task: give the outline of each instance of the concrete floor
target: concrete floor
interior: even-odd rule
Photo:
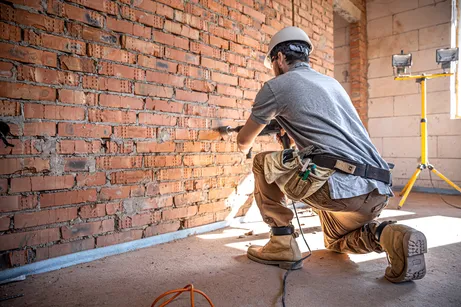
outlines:
[[[150,306],[156,297],[165,291],[182,287],[190,283],[210,296],[215,306],[281,306],[281,282],[284,271],[278,268],[254,263],[246,258],[245,251],[249,244],[262,244],[268,239],[267,228],[262,222],[244,224],[178,241],[107,258],[61,270],[29,277],[24,281],[0,286],[0,297],[24,293],[23,297],[0,303],[5,306]],[[302,270],[293,272],[289,275],[287,284],[287,306],[461,306],[461,211],[447,206],[435,195],[413,193],[401,211],[395,210],[398,199],[394,198],[390,206],[382,215],[382,219],[390,218],[415,227],[423,231],[428,239],[429,250],[426,259],[428,272],[425,278],[419,281],[396,285],[386,281],[382,276],[387,262],[383,254],[355,255],[337,254],[324,250],[318,218],[304,212],[302,220],[308,242],[314,251],[311,257],[306,260]],[[187,295],[183,293],[171,306],[190,306]],[[445,196],[451,202],[461,206],[461,197]],[[205,301],[196,295],[196,306],[208,306]],[[255,235],[237,238],[252,229]],[[306,251],[303,241],[299,238],[298,244]]]

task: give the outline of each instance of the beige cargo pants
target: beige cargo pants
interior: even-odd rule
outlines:
[[[368,194],[346,199],[338,199],[332,200],[330,196],[328,182],[322,188],[307,199],[307,204],[316,210],[319,215],[324,236],[325,247],[330,250],[347,253],[356,253],[383,252],[382,248],[376,240],[372,232],[380,223],[372,222],[380,213],[388,203],[388,196],[381,195],[375,190]],[[254,156],[253,169],[255,180],[255,199],[264,221],[271,227],[288,226],[293,218],[293,213],[287,206],[287,199],[276,183],[268,184],[264,174],[264,157],[271,152],[264,152]]]

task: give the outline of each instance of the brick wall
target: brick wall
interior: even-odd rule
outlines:
[[[287,0],[264,2],[250,0],[232,1],[131,0],[111,1],[12,0],[0,2],[0,116],[12,127],[14,148],[0,148],[0,263],[3,268],[215,222],[225,219],[234,207],[243,215],[251,201],[251,189],[237,185],[251,172],[251,163],[238,153],[234,137],[224,141],[211,129],[219,126],[244,124],[257,91],[272,75],[262,64],[270,37],[278,30],[292,24],[292,2]],[[316,45],[313,68],[333,76],[333,53],[332,0],[295,1],[295,23],[307,31]],[[263,137],[254,147],[255,152],[280,148],[272,137]]]
[[[421,99],[419,85],[412,81],[394,81],[392,76],[391,57],[402,49],[413,54],[413,73],[426,73],[441,72],[435,61],[435,49],[450,46],[450,1],[419,0],[395,1],[369,0],[367,4],[369,52],[369,131],[375,144],[386,160],[396,163],[394,175],[396,185],[403,185],[411,176],[420,160],[420,103]],[[461,120],[450,120],[450,101],[449,78],[428,80],[428,110],[429,156],[430,162],[449,178],[459,185],[461,181]],[[423,171],[415,186],[431,187],[428,171]],[[447,184],[439,180],[438,176],[433,176],[436,187],[449,188]]]

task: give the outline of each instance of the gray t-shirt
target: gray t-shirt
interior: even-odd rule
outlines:
[[[258,93],[252,109],[251,118],[259,124],[267,124],[274,118],[294,141],[300,150],[310,145],[314,145],[320,153],[328,153],[377,167],[388,169],[388,165],[380,156],[377,150],[371,141],[348,95],[341,85],[334,79],[315,71],[306,63],[296,63],[288,72],[268,81]],[[382,182],[342,173],[337,171],[329,180],[330,191],[332,199],[348,198],[365,194],[377,189],[382,195],[393,195],[390,186]]]

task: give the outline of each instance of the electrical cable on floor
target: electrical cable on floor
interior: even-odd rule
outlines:
[[[184,287],[184,288],[167,291],[155,299],[156,300],[152,303],[151,307],[155,307],[155,304],[161,300],[164,297],[171,294],[176,293],[176,294],[165,302],[160,305],[159,307],[163,307],[167,305],[184,292],[190,292],[190,297],[191,307],[195,307],[194,298],[194,292],[196,292],[202,295],[207,300],[211,307],[214,307],[213,303],[212,303],[210,298],[203,292],[194,288],[193,284],[189,284]]]
[[[433,172],[429,171],[429,174],[431,185],[435,193],[439,194],[438,195],[444,203],[448,205],[457,209],[461,209],[461,207],[456,205],[452,204],[445,200],[435,187],[432,178],[432,173]]]
[[[309,251],[308,255],[305,256],[299,260],[292,264],[291,268],[286,271],[283,278],[283,282],[282,289],[283,287],[282,298],[282,303],[283,307],[286,307],[285,301],[286,291],[286,281],[289,274],[293,269],[295,267],[300,263],[301,263],[306,259],[312,255],[312,252],[309,245],[306,240],[304,235],[298,215],[296,208],[296,205],[293,201],[292,203],[295,213],[301,235]]]

